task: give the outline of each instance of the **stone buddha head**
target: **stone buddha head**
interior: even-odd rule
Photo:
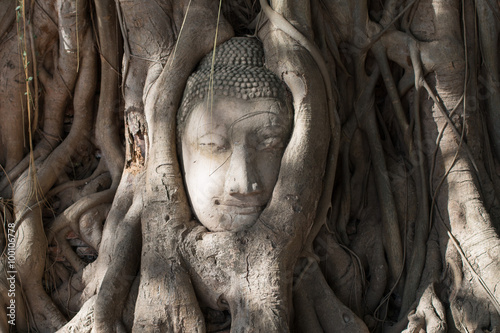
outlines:
[[[278,176],[282,157],[291,133],[293,122],[293,112],[289,95],[282,81],[263,66],[264,55],[261,43],[255,39],[238,37],[233,38],[217,47],[214,56],[211,52],[200,63],[198,67],[188,80],[181,107],[178,114],[178,134],[185,182],[188,194],[194,213],[201,224],[211,231],[241,231],[253,225],[271,198]]]

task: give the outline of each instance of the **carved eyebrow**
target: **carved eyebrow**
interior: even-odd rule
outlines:
[[[226,132],[224,127],[224,129],[220,127],[217,123],[213,121],[209,121],[209,122],[200,123],[196,128],[196,140],[197,140],[207,135],[217,135],[222,137],[226,137]]]
[[[220,134],[216,132],[207,131],[207,132],[197,137],[198,141],[199,140],[209,137],[210,139],[214,138],[219,139],[226,140],[226,136]]]
[[[266,110],[267,111],[256,111],[245,115],[235,120],[229,127],[228,132],[232,132],[234,126],[238,123],[242,121],[258,115],[265,114],[279,115],[278,114],[278,113]]]
[[[286,131],[287,127],[281,124],[271,124],[273,125],[266,126],[262,128],[259,128],[256,132],[257,135],[265,136],[268,135],[272,136],[276,134],[279,135],[283,135]]]

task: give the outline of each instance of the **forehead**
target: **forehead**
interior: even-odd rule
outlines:
[[[213,103],[206,99],[195,105],[188,118],[185,127],[195,128],[203,127],[207,124],[226,127],[231,126],[236,126],[237,124],[250,121],[251,122],[268,122],[278,124],[284,126],[288,126],[291,122],[292,114],[286,104],[278,99],[274,98],[257,98],[246,100],[232,97],[220,96],[214,96]]]

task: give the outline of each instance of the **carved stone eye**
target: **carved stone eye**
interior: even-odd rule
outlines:
[[[280,149],[284,147],[284,145],[280,137],[268,137],[260,142],[257,147],[258,150],[267,150]]]
[[[200,149],[208,151],[211,153],[221,153],[227,151],[227,143],[226,139],[219,135],[209,133],[205,135],[199,139],[198,145]]]

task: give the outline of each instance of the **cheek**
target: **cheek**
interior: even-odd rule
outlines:
[[[263,153],[263,155],[259,157],[258,163],[259,173],[260,178],[264,187],[267,192],[272,192],[278,178],[280,168],[281,164],[282,153]]]
[[[189,194],[192,200],[196,200],[198,204],[207,205],[211,205],[212,198],[222,196],[224,185],[225,166],[217,168],[218,164],[217,159],[208,159],[202,155],[194,153],[190,155],[189,158],[184,159],[184,167],[186,174],[186,181]]]

